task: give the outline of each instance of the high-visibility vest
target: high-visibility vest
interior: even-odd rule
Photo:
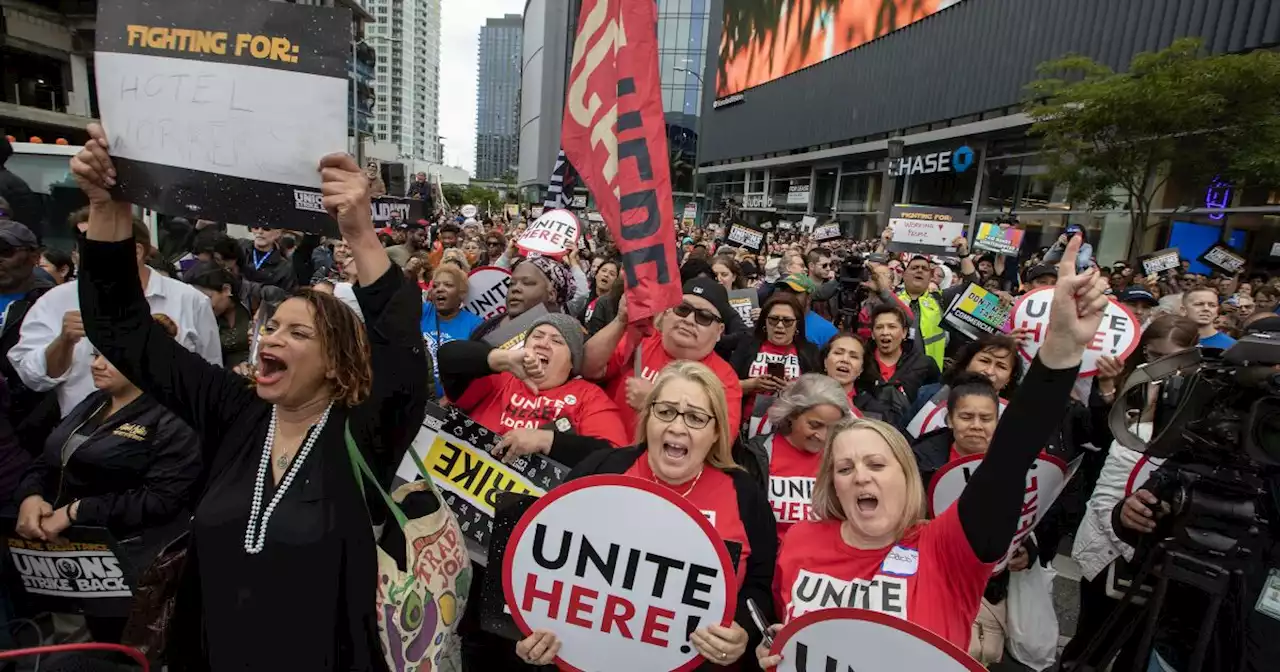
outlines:
[[[946,333],[941,324],[942,318],[942,310],[938,299],[939,295],[931,292],[927,292],[917,299],[919,308],[917,317],[919,326],[919,341],[923,344],[925,354],[934,360],[938,367],[942,370],[946,347]],[[912,299],[904,290],[897,296],[906,306],[911,307]]]

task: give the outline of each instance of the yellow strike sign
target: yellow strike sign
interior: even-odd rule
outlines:
[[[232,40],[227,32],[193,29],[145,26],[132,24],[127,26],[128,46],[165,50],[222,55],[227,55],[229,46],[231,54],[238,57],[246,54],[255,59],[297,63],[299,47],[286,38],[248,33],[237,33]]]
[[[423,461],[438,486],[463,498],[489,516],[493,516],[496,496],[499,492],[507,491],[538,496],[544,495],[545,491],[530,483],[525,477],[489,455],[464,444],[452,442],[441,435],[436,435]]]

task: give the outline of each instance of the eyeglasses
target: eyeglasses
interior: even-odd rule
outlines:
[[[681,417],[685,425],[691,429],[701,429],[706,427],[714,417],[709,414],[693,410],[687,410],[681,413],[677,406],[668,402],[653,402],[650,407],[652,415],[665,423],[674,422],[677,416]]]
[[[792,317],[772,316],[772,315],[766,318],[767,323],[772,326],[780,326],[789,328],[795,325],[798,319]]]
[[[680,318],[685,318],[692,314],[697,324],[701,326],[709,326],[722,320],[719,316],[707,310],[696,308],[688,303],[682,303],[673,309],[674,314]]]

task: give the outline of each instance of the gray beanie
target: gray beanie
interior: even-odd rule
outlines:
[[[564,339],[571,355],[571,375],[580,375],[585,353],[585,333],[583,327],[572,317],[563,313],[549,313],[534,322],[526,333],[526,337],[541,325],[550,325],[557,329]]]

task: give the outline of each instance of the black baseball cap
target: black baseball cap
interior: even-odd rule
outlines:
[[[730,315],[734,310],[729,303],[727,293],[723,286],[713,279],[701,276],[690,279],[683,284],[683,294],[697,296],[710,302],[716,309],[724,323],[728,323]]]
[[[1144,303],[1153,307],[1159,304],[1159,300],[1149,291],[1142,287],[1138,286],[1130,286],[1119,293],[1116,299],[1122,303]]]
[[[1058,274],[1058,270],[1056,266],[1052,264],[1039,264],[1031,268],[1026,271],[1024,281],[1029,283],[1040,277],[1051,275],[1057,278]]]
[[[0,245],[6,245],[12,248],[18,248],[35,249],[40,247],[40,243],[34,233],[24,224],[11,220],[0,220]]]

